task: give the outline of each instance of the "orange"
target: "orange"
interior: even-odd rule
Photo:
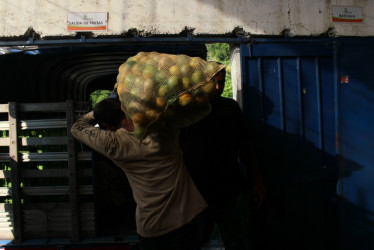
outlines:
[[[161,71],[157,71],[155,75],[155,80],[159,83],[165,83],[166,79],[167,81],[167,76]]]
[[[167,103],[166,99],[162,97],[156,97],[156,107],[162,110],[163,109],[166,107]]]
[[[155,121],[156,120],[157,120],[159,113],[157,110],[153,109],[149,110],[147,110],[146,113],[147,119],[151,122]]]
[[[127,89],[131,87],[133,85],[134,75],[130,73],[126,74],[126,75],[124,79],[124,87]]]
[[[126,95],[122,101],[124,102],[124,106],[127,111],[131,113],[132,113],[136,112],[141,109],[143,105],[140,102],[136,101],[133,100],[128,103],[128,101],[126,104],[126,102],[132,96]]]
[[[164,56],[159,60],[158,65],[158,69],[163,69],[168,68],[174,64],[173,60],[169,57],[168,56]]]
[[[174,65],[169,68],[169,73],[173,75],[178,75],[179,73],[179,69],[177,65]]]
[[[190,74],[190,73],[192,69],[190,65],[188,64],[182,64],[180,67],[180,72],[182,76],[186,76],[186,75]]]
[[[169,87],[167,85],[164,85],[160,86],[160,87],[158,91],[158,95],[161,97],[162,97],[166,96],[169,91]]]
[[[152,60],[155,64],[156,63],[162,58],[161,54],[160,54],[156,52],[151,52],[149,56]]]
[[[209,94],[213,92],[215,90],[216,86],[216,82],[214,80],[210,80],[210,81],[203,85],[201,87],[204,93]]]
[[[141,57],[146,55],[146,52],[140,51],[142,52],[138,52],[137,55],[134,56],[134,58],[139,59]]]
[[[130,72],[132,67],[134,64],[130,63],[125,63],[121,65],[119,69],[119,72],[123,72],[127,73],[125,72]],[[130,61],[133,62],[135,61]]]
[[[141,64],[137,63],[138,64],[134,64],[131,69],[131,72],[136,75],[139,76],[143,75],[142,74],[143,66]]]
[[[153,90],[155,86],[154,82],[150,79],[149,78],[145,78],[143,82],[143,89],[145,92],[150,91],[152,91]]]
[[[191,78],[192,82],[196,84],[196,83],[200,83],[203,79],[203,75],[204,76],[202,71],[201,70],[197,70],[192,74]]]
[[[135,127],[134,131],[134,135],[136,138],[141,139],[144,135],[145,129],[142,127]]]
[[[126,62],[131,61],[137,62],[135,61],[137,61],[137,57],[135,56],[131,56],[133,57],[129,57]]]
[[[145,78],[144,78],[140,76],[141,77],[135,77],[134,80],[134,86],[142,86]]]
[[[206,72],[209,74],[207,75],[212,75],[218,68],[218,64],[214,62],[208,62],[206,66]]]
[[[117,76],[116,80],[118,81],[116,82],[123,82],[125,76],[125,72],[124,71],[120,71],[118,75]]]
[[[120,65],[118,69],[119,72],[123,71],[122,70],[126,64],[127,63],[124,63]]]
[[[148,99],[152,97],[152,95],[155,95],[155,86],[152,80],[147,78],[147,79],[144,80],[143,85],[143,94],[146,100],[147,99]]]
[[[134,125],[138,126],[145,125],[148,121],[147,117],[144,113],[140,112],[136,112],[138,113],[133,114],[131,118],[134,124]]]
[[[185,93],[181,95],[178,100],[179,100],[179,103],[183,106],[185,106],[191,103],[193,99],[193,96],[192,95],[188,93]]]
[[[191,86],[191,79],[187,77],[183,77],[181,80],[182,87],[185,89],[189,89]]]
[[[120,97],[123,89],[123,84],[121,83],[119,84],[117,84],[117,93]]]
[[[174,90],[179,84],[179,78],[176,76],[172,76],[168,79],[167,84],[170,90]]]
[[[197,57],[192,57],[190,60],[189,65],[194,68],[197,69],[199,68],[201,59]]]
[[[158,60],[157,58],[152,55],[151,54],[148,58],[148,59],[145,63],[150,65],[154,65],[157,64]]]
[[[178,65],[184,64],[188,64],[190,60],[191,59],[187,56],[182,54],[183,55],[178,55],[176,56],[176,60],[175,60]]]
[[[173,62],[174,63],[175,63],[177,59],[177,55],[168,55],[168,56]]]
[[[144,77],[151,78],[154,76],[157,70],[155,66],[147,64],[144,69],[142,74]]]

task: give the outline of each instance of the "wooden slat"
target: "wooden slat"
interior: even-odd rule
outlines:
[[[0,113],[8,113],[9,107],[8,109],[8,104],[0,104]]]
[[[22,162],[47,162],[64,161],[68,161],[68,153],[66,152],[46,152],[44,153],[22,153],[21,156]],[[88,152],[79,152],[78,155],[78,160],[83,161],[90,161],[92,158],[91,152],[86,151]],[[10,157],[8,153],[0,153],[0,162],[8,162],[10,161]]]
[[[22,146],[29,146],[48,145],[66,145],[67,143],[67,137],[65,136],[61,136],[57,137],[34,137],[22,138]]]
[[[12,211],[12,204],[0,203],[0,213],[6,213],[8,211]]]
[[[55,103],[20,103],[19,106],[19,112],[30,112],[34,111],[43,112],[64,112],[66,111],[66,107],[65,102],[57,102]]]
[[[66,128],[66,120],[64,119],[39,119],[37,120],[23,120],[19,121],[19,125],[18,125],[21,130],[41,129],[62,128]],[[0,131],[5,130],[5,131],[9,130],[9,122],[7,121],[0,121]]]
[[[12,226],[12,222],[9,220],[7,221],[0,221],[0,228],[10,228]]]
[[[0,213],[0,223],[4,222],[11,221],[13,217],[12,211],[7,211],[9,212],[4,212]]]
[[[67,186],[41,186],[37,187],[23,187],[21,192],[25,195],[35,196],[38,195],[68,195],[69,193],[69,187]],[[93,186],[91,185],[84,185],[79,187],[78,192],[79,194],[84,195],[89,195],[93,194]],[[13,192],[11,188],[5,187],[0,187],[0,196],[4,197],[5,196],[11,196]]]
[[[0,131],[5,131],[9,130],[9,121],[0,121]]]
[[[60,177],[68,177],[68,170],[66,169],[47,169],[43,170],[25,170],[21,171],[21,177],[24,178],[39,178]],[[79,173],[79,177],[92,177],[92,169],[81,169],[77,172]],[[7,170],[0,170],[0,179],[5,178],[11,178],[11,171]]]
[[[19,125],[21,130],[32,129],[42,129],[61,128],[66,128],[66,120],[64,119],[42,119],[38,120],[22,120]]]
[[[66,169],[47,169],[45,170],[24,170],[21,172],[21,176],[24,178],[33,178],[60,177],[67,177],[68,175],[68,170]]]
[[[23,170],[20,175],[24,178],[40,178],[59,177],[68,177],[68,169],[47,169],[43,170]],[[81,177],[92,177],[92,169],[80,169],[78,172],[78,176]],[[0,172],[0,179],[1,177],[1,170]]]
[[[0,187],[0,196],[2,197],[6,196],[10,196],[12,192],[11,188],[5,187]]]
[[[0,146],[8,146],[9,148],[9,142],[10,142],[9,138],[0,138]]]
[[[9,170],[0,170],[0,179],[7,178],[11,178],[11,171]]]
[[[51,145],[66,145],[67,143],[67,137],[65,136],[60,136],[58,137],[35,137],[21,138],[21,140],[22,146],[26,146]],[[0,146],[9,146],[9,142],[10,142],[9,138],[0,138]]]
[[[56,102],[52,103],[20,103],[19,106],[19,112],[65,112],[66,110],[66,103],[64,102]],[[90,103],[88,102],[76,102],[74,105],[74,109],[78,112],[86,112],[91,109]],[[7,112],[7,108],[6,110],[3,112]],[[1,113],[1,108],[0,111]]]
[[[67,186],[40,186],[38,187],[24,187],[22,190],[24,195],[36,196],[43,195],[69,195],[69,187]],[[92,195],[93,193],[93,186],[91,185],[82,185],[84,186],[79,186],[78,190],[78,194],[85,195]]]
[[[9,153],[0,153],[0,162],[10,162],[10,157]]]
[[[9,228],[5,229],[0,229],[0,239],[5,240],[12,240],[14,238],[13,229],[11,228],[7,229]]]
[[[77,114],[77,112],[82,113],[86,113],[92,109],[91,102],[74,102],[74,110]]]
[[[27,203],[23,204],[24,210],[26,212],[36,210],[47,210],[60,209],[64,209],[69,210],[70,208],[70,203],[68,202],[35,202],[37,203],[31,202],[33,203]],[[92,202],[82,202],[80,206],[82,211],[88,210],[92,210],[94,207],[94,203]],[[6,209],[11,207],[5,205],[10,205],[8,204],[3,204],[3,206],[0,205],[0,211],[1,213],[1,209]]]

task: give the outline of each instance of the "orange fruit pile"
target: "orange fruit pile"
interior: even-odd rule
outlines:
[[[208,62],[198,57],[191,57],[184,55],[177,55],[154,52],[140,52],[136,55],[129,58],[119,68],[119,73],[117,77],[117,90],[124,110],[126,114],[134,123],[137,137],[143,138],[149,125],[158,121],[161,115],[172,105],[178,105],[182,107],[188,107],[195,104],[199,105],[208,99],[204,97],[214,90],[215,83],[212,77],[220,70],[225,67],[215,62]]]

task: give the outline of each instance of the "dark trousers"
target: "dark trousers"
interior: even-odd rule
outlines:
[[[251,202],[252,198],[251,193],[245,192],[236,196],[232,199],[218,204],[210,204],[206,210],[197,218],[198,225],[201,241],[201,246],[204,246],[211,238],[215,225],[217,225],[226,250],[244,250],[253,249],[251,238],[251,209],[252,211]]]
[[[139,246],[140,250],[200,250],[199,241],[199,235],[197,225],[194,221],[182,227],[164,235],[157,237],[150,238],[146,238],[139,236]]]

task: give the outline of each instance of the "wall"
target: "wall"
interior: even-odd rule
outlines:
[[[168,0],[79,0],[1,0],[0,5],[0,37],[10,38],[16,36],[23,36],[30,27],[42,37],[72,36],[76,33],[67,31],[67,12],[109,12],[108,32],[97,32],[96,35],[119,35],[135,29],[142,35],[147,34],[177,34],[186,29],[193,30],[193,35],[212,34],[220,35],[234,32],[237,28],[254,35],[278,35],[285,31],[291,36],[298,36],[321,35],[327,32],[333,36],[374,36],[374,17],[369,14],[374,12],[374,1],[364,0],[275,0],[192,0],[188,1]],[[357,24],[345,23],[335,23],[331,21],[331,5],[363,7],[364,23]]]

